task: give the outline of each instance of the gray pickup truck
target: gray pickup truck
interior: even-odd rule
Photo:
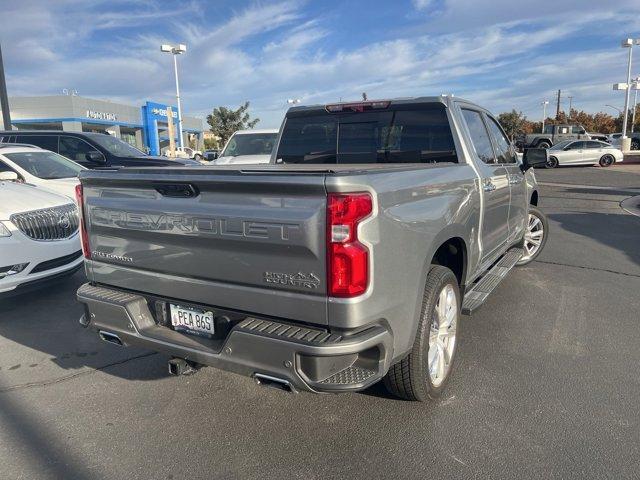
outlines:
[[[528,148],[548,148],[557,143],[566,140],[591,139],[591,135],[587,132],[583,126],[575,124],[558,124],[556,125],[550,124],[545,126],[543,133],[528,134],[519,142],[521,147]]]
[[[82,212],[82,241],[89,281],[76,293],[86,310],[79,323],[96,331],[103,340],[119,345],[136,345],[168,354],[171,374],[187,373],[207,365],[253,377],[257,383],[292,391],[339,392],[362,390],[383,379],[389,391],[403,398],[420,401],[438,396],[446,384],[454,363],[463,316],[476,310],[514,265],[530,263],[545,245],[548,223],[538,207],[539,196],[532,167],[546,163],[545,150],[529,149],[520,161],[496,119],[483,108],[461,99],[445,96],[290,108],[287,112],[270,165],[166,168],[123,168],[116,171],[83,171],[77,193]]]

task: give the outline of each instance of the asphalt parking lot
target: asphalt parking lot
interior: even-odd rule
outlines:
[[[567,168],[536,173],[542,185],[541,206],[549,216],[551,233],[544,253],[532,265],[514,270],[479,312],[464,323],[457,369],[442,400],[432,404],[418,404],[391,399],[380,386],[358,394],[334,395],[288,394],[256,386],[251,379],[207,368],[181,379],[167,376],[165,356],[101,343],[94,334],[79,327],[80,306],[75,302],[75,289],[84,281],[81,273],[49,290],[0,302],[0,470],[2,478],[116,478],[143,479],[220,478],[224,479],[293,478],[315,479],[338,478],[637,478],[640,437],[640,219],[619,207],[623,199],[640,194],[640,165],[609,168]]]

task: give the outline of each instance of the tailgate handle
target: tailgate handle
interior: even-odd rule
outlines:
[[[186,198],[196,197],[199,193],[198,189],[194,185],[188,184],[158,184],[154,186],[155,190],[159,192],[161,195],[169,197]]]

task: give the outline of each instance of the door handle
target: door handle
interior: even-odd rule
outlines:
[[[489,192],[497,190],[496,189],[496,185],[489,181],[490,182],[485,182],[483,185],[483,189],[485,192]]]
[[[517,176],[511,176],[509,180],[509,184],[511,185],[515,185],[521,183],[522,179]]]

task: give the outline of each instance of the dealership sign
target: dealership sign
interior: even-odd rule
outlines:
[[[91,110],[87,110],[86,113],[86,117],[89,118],[98,120],[117,121],[117,115],[114,113],[103,112]]]
[[[155,115],[163,117],[167,117],[167,108],[153,107],[155,108],[152,108],[151,112]],[[172,111],[172,118],[177,118],[177,113],[176,111]]]

